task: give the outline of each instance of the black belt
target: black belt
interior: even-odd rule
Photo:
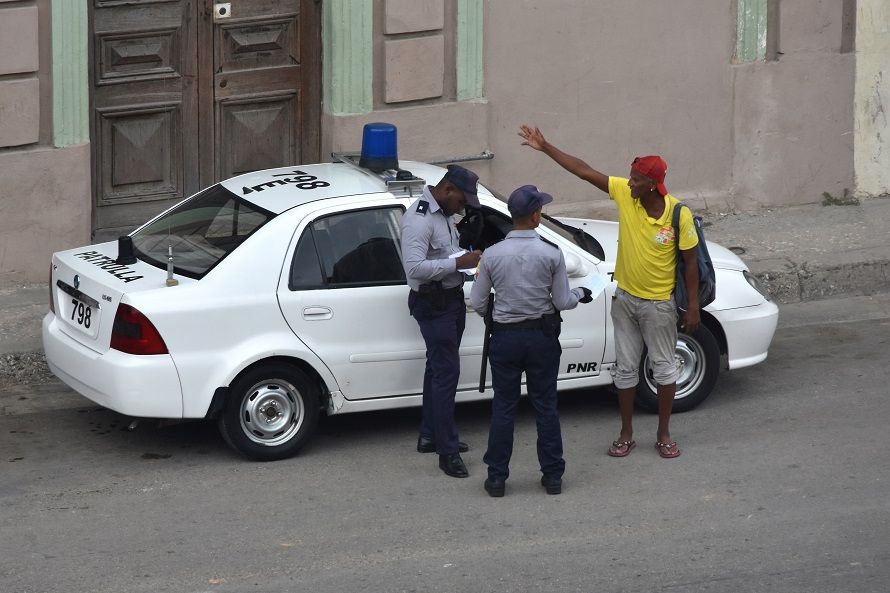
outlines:
[[[535,319],[530,319],[517,322],[509,323],[493,322],[492,329],[495,330],[513,330],[536,329],[543,329],[544,325],[543,319],[539,318]]]
[[[456,287],[436,289],[434,288],[429,290],[421,291],[412,289],[411,292],[419,295],[420,296],[425,296],[436,293],[447,296],[462,295],[464,294],[462,286],[456,286]]]

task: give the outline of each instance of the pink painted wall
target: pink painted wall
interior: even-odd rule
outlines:
[[[62,149],[40,148],[35,150],[0,153],[0,288],[47,281],[52,253],[89,243],[91,210],[89,166],[90,152],[89,145],[85,144]]]
[[[667,189],[696,207],[719,211],[818,202],[822,192],[852,187],[853,54],[841,54],[841,2],[814,0],[785,0],[778,48],[788,50],[777,62],[733,66],[737,4],[731,0],[653,2],[645,0],[563,0],[556,2],[485,0],[485,93],[489,103],[489,139],[494,155],[489,182],[505,192],[523,183],[535,183],[558,197],[552,211],[585,215],[612,216],[613,209],[604,194],[567,174],[541,154],[520,146],[516,131],[521,122],[535,123],[555,145],[584,159],[607,174],[626,176],[633,156],[658,152],[668,161]]]

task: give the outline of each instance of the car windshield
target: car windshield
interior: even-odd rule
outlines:
[[[605,260],[604,250],[598,241],[591,235],[583,230],[563,222],[549,215],[542,213],[541,225],[571,242],[577,245],[600,260]],[[492,191],[492,194],[500,200],[506,203],[507,199],[499,193]]]
[[[604,251],[598,240],[584,230],[565,223],[551,216],[542,213],[542,219],[541,223],[546,227],[575,243],[583,249],[600,260],[604,260],[605,256]]]
[[[172,248],[174,271],[185,276],[198,279],[202,277],[275,215],[240,198],[220,185],[214,185],[185,201],[132,235],[136,256],[149,264],[166,269],[168,260],[168,250]]]

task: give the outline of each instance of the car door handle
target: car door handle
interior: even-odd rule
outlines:
[[[332,318],[333,312],[329,307],[317,306],[312,306],[303,308],[303,318],[307,320],[324,320]]]

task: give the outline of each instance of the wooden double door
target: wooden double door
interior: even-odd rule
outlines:
[[[321,78],[321,2],[317,0],[90,0],[91,74],[91,124],[94,242],[111,239],[143,222],[166,207],[216,181],[252,170],[318,161],[320,148]]]

